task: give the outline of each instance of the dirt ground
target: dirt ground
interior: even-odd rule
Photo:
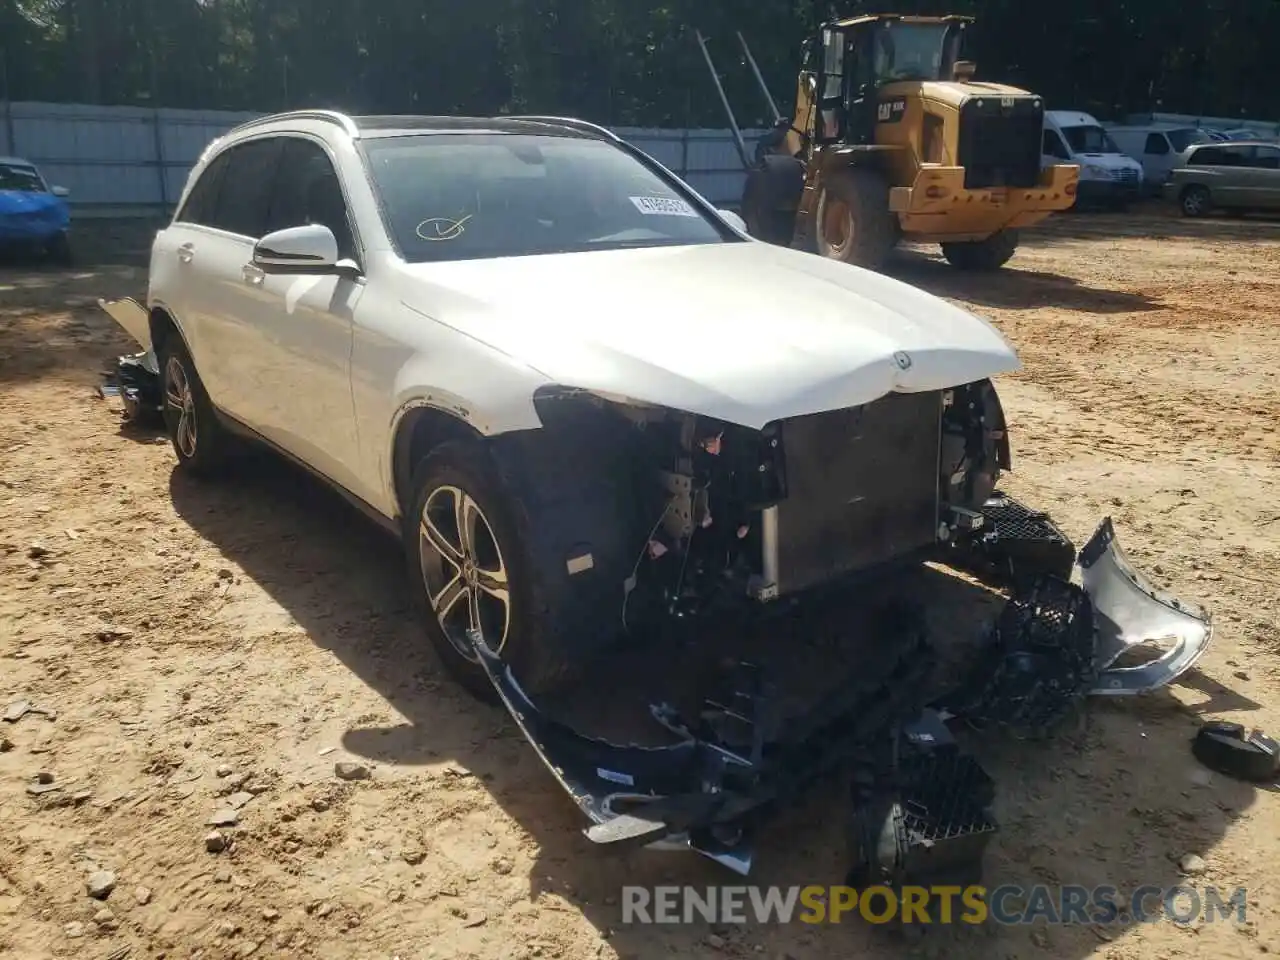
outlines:
[[[1272,788],[1245,786],[1199,770],[1188,745],[1199,719],[1214,716],[1280,731],[1277,595],[1280,561],[1280,223],[1199,221],[1141,214],[1061,217],[1028,237],[1010,269],[992,278],[960,275],[931,255],[904,253],[894,273],[993,319],[1020,349],[1026,371],[1000,384],[1011,422],[1016,468],[1005,489],[1052,511],[1079,544],[1110,514],[1130,555],[1160,584],[1213,609],[1217,637],[1200,665],[1171,690],[1141,701],[1094,702],[1080,727],[1041,744],[996,737],[981,743],[982,759],[997,780],[1001,831],[988,854],[986,882],[1168,887],[1178,882],[1248,890],[1247,921],[937,929],[912,948],[855,919],[836,926],[623,927],[618,900],[623,883],[740,883],[696,856],[642,852],[619,857],[591,848],[578,815],[502,712],[470,701],[446,679],[412,623],[396,547],[328,492],[269,459],[221,485],[194,484],[174,475],[172,450],[158,437],[121,428],[117,406],[94,393],[103,365],[132,348],[94,302],[144,290],[147,230],[107,224],[83,231],[80,268],[0,265],[0,709],[23,699],[40,710],[0,725],[0,956],[17,958],[304,957],[419,960],[425,958],[892,957],[1235,958],[1280,951],[1280,806]],[[835,786],[785,816],[763,841],[751,883],[839,883],[843,875],[843,809]],[[239,804],[230,850],[207,852],[210,815]],[[373,776],[357,783],[335,778],[336,761],[368,764]],[[100,901],[85,884],[98,871],[112,871],[116,887]],[[1203,871],[1186,878],[1178,862],[1189,853],[1203,858]],[[56,788],[32,795],[40,773]]]

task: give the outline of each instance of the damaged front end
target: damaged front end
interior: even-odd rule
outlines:
[[[590,820],[587,836],[600,845],[696,850],[742,875],[751,869],[753,831],[776,809],[828,774],[849,776],[855,875],[890,882],[925,869],[942,870],[979,855],[994,830],[990,778],[954,742],[944,722],[952,717],[1025,731],[1047,730],[1089,695],[1140,694],[1165,686],[1192,666],[1212,638],[1207,614],[1157,591],[1128,561],[1107,518],[1079,553],[1053,522],[995,490],[1010,457],[998,400],[986,381],[949,392],[888,397],[860,408],[784,421],[758,431],[577,394],[544,399],[540,412],[551,436],[576,434],[595,412],[611,425],[590,434],[603,462],[649,478],[637,484],[640,515],[625,541],[641,549],[594,551],[590,531],[568,531],[563,555],[591,556],[593,565],[621,582],[621,617],[634,645],[648,643],[673,682],[685,672],[653,626],[678,622],[680,643],[695,646],[729,635],[710,682],[678,708],[662,695],[647,701],[648,726],[665,737],[658,745],[590,735],[526,690],[503,659],[477,642],[479,661],[500,697],[545,764]],[[819,593],[838,606],[863,575],[925,560],[970,569],[997,583],[999,610],[955,676],[940,677],[938,646],[925,613],[933,594],[904,603],[886,598],[882,617],[855,611],[822,621],[805,614]],[[798,708],[779,688],[779,668],[819,633],[834,631],[857,648],[844,663],[818,661],[833,682]],[[764,629],[778,660],[766,664],[734,637]],[[607,453],[632,428],[643,438],[625,457]],[[1167,650],[1140,663],[1128,663],[1142,648],[1164,642]]]
[[[1083,587],[1054,575],[1020,570],[1011,596],[964,683],[927,703],[922,701],[933,667],[933,649],[917,618],[899,610],[902,643],[889,669],[861,676],[784,728],[769,725],[770,703],[751,664],[735,664],[740,690],[705,701],[696,723],[687,721],[662,702],[651,705],[651,718],[674,736],[670,744],[654,747],[614,743],[581,733],[541,711],[500,658],[481,647],[481,663],[507,708],[544,763],[591,821],[586,836],[602,845],[636,845],[659,849],[692,849],[743,875],[751,869],[753,832],[763,818],[825,775],[842,772],[852,777],[850,823],[855,838],[892,829],[895,868],[890,871],[883,848],[866,839],[854,872],[872,870],[882,883],[893,870],[913,876],[979,854],[995,829],[988,776],[953,741],[943,721],[952,717],[1025,729],[1045,729],[1088,695],[1138,694],[1166,685],[1190,667],[1210,642],[1210,618],[1194,607],[1160,594],[1127,562],[1107,518],[1081,552],[1077,567]],[[1118,665],[1124,654],[1155,640],[1170,646],[1162,656],[1137,665]],[[990,533],[998,533],[1011,505],[1034,517],[1008,498],[995,497],[989,503]],[[1043,517],[1036,518],[1049,544],[1066,541]],[[1007,555],[988,537],[988,556]]]

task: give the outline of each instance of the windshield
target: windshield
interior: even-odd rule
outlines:
[[[1214,142],[1212,137],[1200,129],[1191,128],[1166,131],[1167,135],[1174,152],[1181,152],[1193,144]]]
[[[1080,154],[1117,154],[1122,153],[1109,135],[1102,127],[1093,125],[1062,127],[1065,136],[1073,151]]]
[[[948,24],[897,23],[877,31],[875,70],[878,82],[909,80],[934,80],[941,79],[948,29]]]
[[[364,140],[367,161],[378,192],[386,225],[402,255],[411,263],[626,248],[723,242],[733,235],[697,210],[675,187],[622,149],[601,140],[518,134],[427,134]]]
[[[43,193],[47,191],[38,173],[33,167],[8,163],[0,163],[0,190],[5,190],[36,193]]]

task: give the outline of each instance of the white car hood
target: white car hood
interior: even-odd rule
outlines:
[[[408,307],[517,359],[555,383],[686,411],[757,429],[774,420],[860,405],[894,391],[913,392],[945,388],[1021,369],[1012,348],[989,323],[922,291],[882,275],[759,241],[404,265],[403,299]]]

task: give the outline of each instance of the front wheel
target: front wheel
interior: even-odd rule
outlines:
[[[1016,229],[1004,229],[981,241],[941,243],[942,253],[949,263],[958,269],[970,271],[994,271],[1004,266],[1013,256],[1018,246],[1019,236]]]
[[[562,655],[558,657],[537,565],[533,562],[520,524],[520,504],[505,484],[490,454],[479,441],[444,443],[423,460],[413,475],[414,503],[405,525],[405,546],[412,591],[429,638],[447,670],[475,697],[492,703],[497,698],[474,648],[478,642],[500,657],[529,694],[545,691],[569,671]]]

